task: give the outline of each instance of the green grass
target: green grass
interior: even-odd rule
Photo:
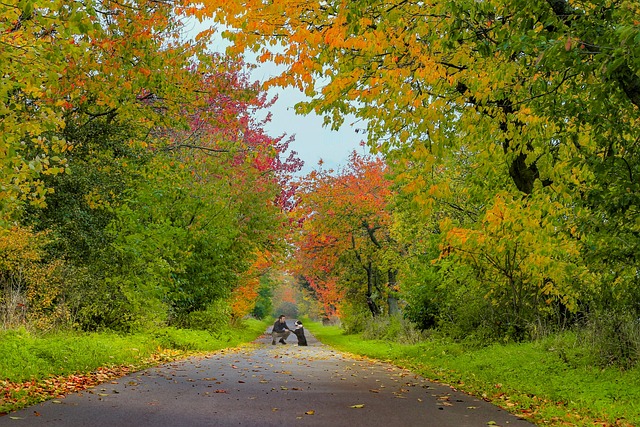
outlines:
[[[0,331],[0,379],[16,382],[42,378],[54,375],[88,372],[102,366],[135,365],[162,349],[168,349],[197,352],[202,351],[213,351],[251,341],[265,331],[266,323],[253,320],[248,320],[236,327],[223,330],[213,334],[207,331],[187,330],[167,328],[131,334],[119,334],[110,332],[94,333],[62,332],[38,336],[23,330]]]
[[[345,335],[339,327],[325,327],[319,324],[309,322],[304,325],[321,341],[340,350],[387,361],[410,369],[432,380],[449,384],[459,389],[485,398],[514,413],[525,416],[539,425],[594,425],[594,422],[605,422],[597,425],[640,425],[640,367],[625,371],[613,367],[601,369],[591,364],[587,349],[576,349],[574,353],[568,355],[556,349],[554,344],[563,337],[553,337],[539,342],[490,346],[481,348],[475,348],[442,340],[434,340],[411,345],[405,345],[379,340],[364,340],[358,335]]]
[[[386,341],[362,339],[360,335],[345,335],[339,327],[325,327],[317,323],[305,322],[305,327],[324,343],[341,350],[391,362],[410,369],[430,379],[449,384],[477,396],[483,396],[510,411],[527,417],[540,425],[594,425],[594,421],[607,422],[599,425],[619,425],[640,425],[640,367],[625,371],[614,368],[600,369],[591,364],[588,350],[577,347],[568,354],[560,336],[534,343],[500,345],[478,348],[436,339],[412,345],[403,345]],[[232,347],[251,341],[265,331],[267,323],[250,320],[235,328],[212,332],[166,328],[134,334],[96,333],[61,333],[37,336],[23,330],[0,332],[0,379],[15,382],[46,379],[53,376],[88,373],[100,367],[126,365],[141,368],[163,350],[178,350],[169,357],[183,357],[194,352],[207,352]],[[8,401],[1,405],[0,411],[14,410],[38,400],[26,399],[16,406]]]
[[[130,334],[120,334],[109,332],[93,333],[61,332],[38,336],[24,330],[0,331],[0,414],[16,410],[51,398],[61,393],[59,385],[71,378],[90,385],[104,381],[103,373],[105,368],[115,377],[156,364],[186,357],[190,355],[233,347],[252,341],[266,330],[267,323],[254,320],[246,320],[239,325],[213,333],[206,331],[165,328]]]
[[[266,330],[268,323],[251,319],[246,319],[242,324],[232,328],[225,329],[212,333],[207,331],[183,329],[166,328],[156,332],[153,336],[163,348],[191,351],[215,351],[225,348],[234,347],[240,344],[252,341]]]

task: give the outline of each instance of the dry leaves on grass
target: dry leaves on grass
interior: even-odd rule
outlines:
[[[141,361],[139,365],[133,365],[109,367],[102,367],[88,373],[53,376],[45,379],[16,382],[5,380],[0,380],[0,416],[5,414],[52,398],[58,398],[74,392],[83,391],[99,384],[111,381],[129,374],[147,366],[155,365],[176,359],[185,356],[184,352],[173,350],[160,350],[148,358]]]

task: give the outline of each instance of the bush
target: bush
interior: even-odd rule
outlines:
[[[411,321],[400,316],[397,315],[393,316],[378,316],[372,319],[367,323],[362,332],[363,339],[378,339],[391,341],[406,344],[412,344],[417,343],[423,338],[425,334],[419,331]]]
[[[458,341],[463,340],[471,342],[494,342],[504,336],[507,325],[503,323],[500,315],[481,291],[481,286],[471,277],[454,277],[448,279],[441,288],[442,295],[437,323],[439,330],[453,339]]]
[[[373,317],[366,306],[354,304],[345,304],[341,309],[341,314],[340,316],[341,324],[346,334],[354,334],[363,332],[366,326],[372,322]]]
[[[139,317],[135,315],[135,307],[127,297],[119,284],[112,280],[106,280],[101,276],[83,268],[69,268],[66,273],[67,285],[65,293],[65,298],[69,307],[71,319],[75,328],[88,332],[108,330],[126,333],[141,329],[141,322]]]
[[[254,307],[251,314],[259,319],[264,319],[271,315],[273,308],[272,299],[273,293],[271,284],[268,280],[266,275],[261,278],[261,282],[260,286],[258,290],[258,296]]]
[[[421,330],[439,331],[458,341],[463,340],[471,342],[494,342],[508,334],[508,326],[499,312],[486,297],[485,287],[477,278],[472,268],[458,264],[451,258],[434,265],[426,262],[415,267],[408,277],[406,300],[407,304],[404,310],[405,317]]]
[[[585,345],[593,349],[592,353],[596,359],[594,363],[600,366],[619,366],[623,368],[632,368],[640,359],[640,319],[628,313],[622,313],[614,311],[603,311],[587,315],[586,325],[581,331],[581,338]]]
[[[431,267],[430,263],[425,261],[415,266],[406,279],[408,281],[402,286],[406,286],[407,291],[404,297],[407,303],[403,310],[405,316],[419,328],[424,330],[436,327],[440,311],[441,298],[438,291],[439,285],[443,283],[443,278],[438,269]]]
[[[18,226],[7,229],[0,226],[0,328],[14,328],[23,326],[44,329],[51,329],[66,318],[67,313],[59,307],[63,285],[60,279],[60,271],[64,264],[62,260],[49,260],[46,256],[46,248],[51,242],[47,232],[34,232],[31,228],[19,227]]]
[[[200,311],[195,311],[182,316],[175,321],[175,326],[188,329],[203,330],[214,332],[221,330],[229,326],[231,315],[231,309],[226,301],[222,300],[219,300],[208,306],[206,310]]]

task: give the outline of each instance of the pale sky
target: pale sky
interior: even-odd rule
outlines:
[[[318,163],[322,158],[323,164],[322,169],[335,169],[342,165],[346,164],[348,157],[354,149],[361,154],[367,153],[367,149],[360,146],[360,142],[364,139],[365,135],[354,130],[362,124],[353,124],[354,120],[348,118],[338,131],[333,131],[327,127],[323,127],[323,118],[313,114],[305,116],[297,115],[294,109],[295,104],[306,99],[305,95],[294,88],[271,88],[268,95],[278,94],[278,99],[270,110],[272,114],[272,120],[266,127],[267,134],[271,136],[278,136],[284,133],[288,135],[295,135],[295,139],[290,145],[290,150],[298,151],[298,156],[306,163],[301,173],[305,174],[318,167]],[[254,74],[256,80],[262,81],[264,77]]]
[[[304,100],[306,96],[295,88],[273,88],[267,93],[271,96],[278,94],[278,99],[269,111],[272,113],[272,121],[264,127],[268,135],[274,138],[283,134],[295,135],[295,140],[290,144],[289,149],[297,152],[299,157],[305,163],[301,174],[306,174],[312,170],[318,168],[318,161],[323,160],[323,169],[334,169],[346,164],[349,156],[354,149],[361,154],[367,153],[368,149],[360,146],[360,142],[364,139],[365,135],[356,133],[356,127],[364,127],[362,123],[353,124],[354,118],[347,118],[340,130],[335,131],[323,126],[323,119],[315,114],[304,116],[295,114],[294,104]],[[261,82],[277,73],[277,68],[271,64],[261,64],[251,73],[254,79]],[[212,51],[223,52],[228,43],[221,38],[210,45]],[[205,28],[203,24],[195,26],[191,33],[195,36],[198,28]],[[246,62],[253,62],[248,57]]]

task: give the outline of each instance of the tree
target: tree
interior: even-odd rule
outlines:
[[[224,301],[231,307],[230,314],[240,317],[248,312],[258,295],[253,293],[258,274],[250,269],[259,255],[283,249],[283,224],[287,223],[282,211],[280,182],[286,181],[289,171],[298,167],[298,159],[279,160],[279,155],[288,147],[281,137],[271,139],[251,113],[268,105],[264,93],[248,81],[244,68],[227,59],[215,56],[216,72],[201,75],[202,84],[197,96],[205,99],[188,118],[189,128],[158,127],[152,131],[151,158],[143,165],[131,165],[131,179],[113,210],[115,216],[108,228],[109,241],[105,283],[117,289],[110,291],[124,296],[125,309],[144,322],[167,320],[179,325],[203,327],[209,307]]]
[[[562,146],[586,155],[594,148],[572,137],[600,127],[604,116],[626,118],[640,105],[640,83],[637,44],[630,43],[639,33],[636,23],[638,6],[630,2],[587,2],[575,7],[565,0],[530,2],[515,0],[504,2],[435,2],[428,7],[419,2],[325,2],[298,4],[277,1],[264,5],[260,2],[244,2],[241,11],[235,2],[224,3],[216,16],[219,21],[243,31],[229,31],[236,50],[250,49],[261,54],[259,60],[285,64],[286,71],[271,80],[271,84],[296,85],[315,98],[299,109],[327,114],[327,120],[339,126],[346,112],[353,112],[367,122],[371,145],[384,148],[414,142],[434,145],[434,150],[446,149],[451,131],[457,129],[466,132],[475,124],[475,143],[481,147],[496,144],[503,149],[510,176],[518,190],[530,194],[536,180],[548,185],[556,180],[553,168],[562,158]],[[612,136],[631,144],[636,139],[627,122],[612,122]],[[611,138],[593,133],[595,145]],[[313,84],[321,78],[324,83],[318,92]],[[552,102],[571,97],[573,102]]]
[[[180,36],[184,27],[179,18],[197,12],[169,2],[141,1],[134,2],[60,3],[31,1],[1,5],[0,39],[7,48],[0,56],[8,66],[0,87],[0,149],[8,155],[0,160],[0,235],[13,233],[15,223],[24,223],[51,237],[46,257],[66,261],[56,277],[57,295],[69,305],[76,325],[86,329],[108,327],[126,330],[139,325],[185,316],[227,298],[258,253],[282,249],[282,225],[287,223],[282,211],[291,196],[286,182],[301,165],[294,153],[282,158],[290,140],[283,136],[272,138],[263,131],[268,118],[258,122],[253,113],[270,105],[265,92],[248,80],[247,64],[206,52],[206,37],[190,43]]]
[[[216,19],[240,31],[228,31],[236,52],[247,49],[258,52],[260,60],[283,64],[285,71],[269,83],[301,87],[313,99],[298,106],[298,111],[325,114],[326,122],[338,127],[348,113],[354,114],[367,125],[369,145],[391,157],[400,171],[412,169],[418,157],[418,174],[428,178],[435,167],[445,164],[444,172],[456,177],[455,159],[471,159],[473,174],[490,180],[488,186],[477,185],[470,177],[464,187],[481,201],[476,223],[458,236],[488,236],[494,207],[505,206],[503,226],[513,233],[525,225],[530,235],[524,254],[539,245],[578,248],[581,254],[570,251],[567,258],[555,253],[548,266],[525,274],[541,284],[525,292],[532,299],[551,282],[557,300],[579,300],[582,304],[570,304],[573,310],[585,305],[639,313],[637,262],[640,233],[637,222],[640,190],[637,123],[640,118],[640,47],[639,4],[627,1],[588,2],[551,1],[437,1],[430,3],[403,1],[289,3],[280,1],[269,2],[224,3]],[[576,291],[571,285],[572,277],[547,279],[545,268],[560,271],[565,262],[587,269]],[[428,179],[414,180],[416,194],[431,186]],[[464,241],[488,255],[476,239]],[[519,267],[534,261],[525,257]],[[513,234],[492,237],[508,240]]]
[[[359,156],[354,152],[350,158],[350,164],[336,174],[331,171],[313,171],[301,181],[299,191],[300,200],[297,210],[302,227],[298,244],[299,273],[308,281],[324,303],[326,314],[331,315],[335,309],[344,304],[340,302],[344,295],[349,301],[364,301],[373,317],[382,313],[397,312],[396,290],[397,262],[397,247],[390,234],[391,216],[387,208],[390,195],[389,181],[385,179],[386,167],[383,160]],[[383,300],[386,307],[380,306]]]
[[[25,202],[43,206],[48,190],[42,179],[63,172],[66,166],[66,158],[75,146],[65,138],[65,125],[71,123],[81,127],[101,118],[117,117],[120,123],[133,123],[148,130],[159,122],[180,117],[172,112],[194,103],[192,95],[198,81],[197,74],[190,71],[189,66],[203,46],[203,41],[196,43],[181,41],[179,36],[182,25],[176,17],[172,4],[142,0],[122,3],[108,0],[93,2],[66,2],[54,0],[30,0],[5,2],[0,7],[0,41],[3,46],[0,61],[3,65],[3,78],[0,84],[0,150],[4,153],[0,165],[0,212],[3,224],[18,217]],[[149,143],[144,140],[132,140],[133,145]]]

